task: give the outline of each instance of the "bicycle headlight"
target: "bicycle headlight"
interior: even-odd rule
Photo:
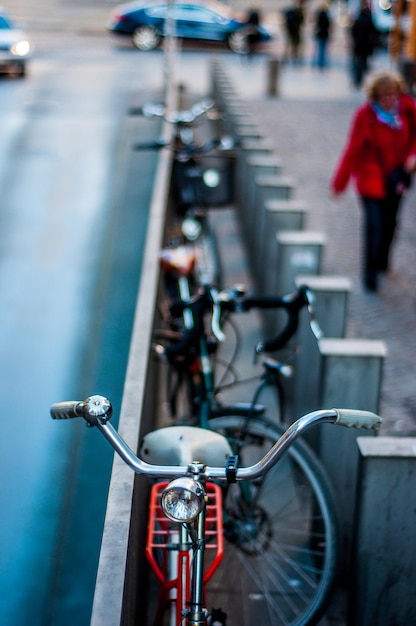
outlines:
[[[189,522],[196,518],[204,506],[204,498],[205,494],[201,484],[191,478],[183,477],[174,480],[166,487],[162,495],[161,503],[162,509],[166,516],[173,521],[178,522]]]
[[[215,188],[219,186],[221,181],[221,177],[219,171],[215,169],[211,168],[204,171],[203,176],[203,181],[206,186],[206,187],[214,189]]]

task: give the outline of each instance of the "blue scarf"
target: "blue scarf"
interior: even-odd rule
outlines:
[[[402,124],[398,111],[398,105],[393,110],[389,111],[384,110],[378,103],[373,103],[373,107],[377,115],[377,119],[381,122],[386,124],[392,128],[397,129],[401,128]]]

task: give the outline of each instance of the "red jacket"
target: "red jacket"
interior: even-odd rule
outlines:
[[[364,104],[359,107],[354,117],[348,140],[331,182],[332,191],[339,194],[345,190],[351,178],[353,179],[357,190],[361,196],[375,198],[383,198],[385,194],[385,176],[393,169],[403,164],[410,154],[416,154],[416,107],[412,97],[405,95],[401,95],[399,101],[399,114],[402,124],[400,129],[395,129],[384,123],[379,121],[373,108],[369,103]]]

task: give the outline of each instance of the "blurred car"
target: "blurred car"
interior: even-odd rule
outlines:
[[[130,36],[134,46],[141,50],[151,50],[156,48],[166,33],[166,25],[168,14],[171,21],[173,33],[179,38],[221,42],[226,43],[232,51],[239,53],[247,52],[247,24],[244,19],[239,19],[226,7],[219,5],[200,4],[188,2],[178,2],[172,3],[159,1],[147,3],[137,1],[121,5],[112,11],[107,26],[108,30],[119,35]],[[272,39],[271,34],[263,27],[259,25],[259,38],[261,43],[266,43]]]
[[[32,53],[32,46],[26,34],[23,30],[16,28],[8,15],[0,7],[0,72],[12,72],[16,73],[20,76],[24,76],[26,72],[26,64]]]

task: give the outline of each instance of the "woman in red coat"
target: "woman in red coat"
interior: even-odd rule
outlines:
[[[400,76],[392,72],[380,72],[368,77],[366,84],[367,102],[359,107],[355,114],[347,143],[331,182],[332,191],[336,194],[342,193],[346,188],[350,180],[354,182],[364,210],[365,226],[364,255],[364,285],[368,290],[376,291],[378,275],[388,270],[390,249],[397,223],[397,216],[403,192],[410,183],[410,177],[416,168],[416,107],[412,98],[404,93],[403,81]]]

